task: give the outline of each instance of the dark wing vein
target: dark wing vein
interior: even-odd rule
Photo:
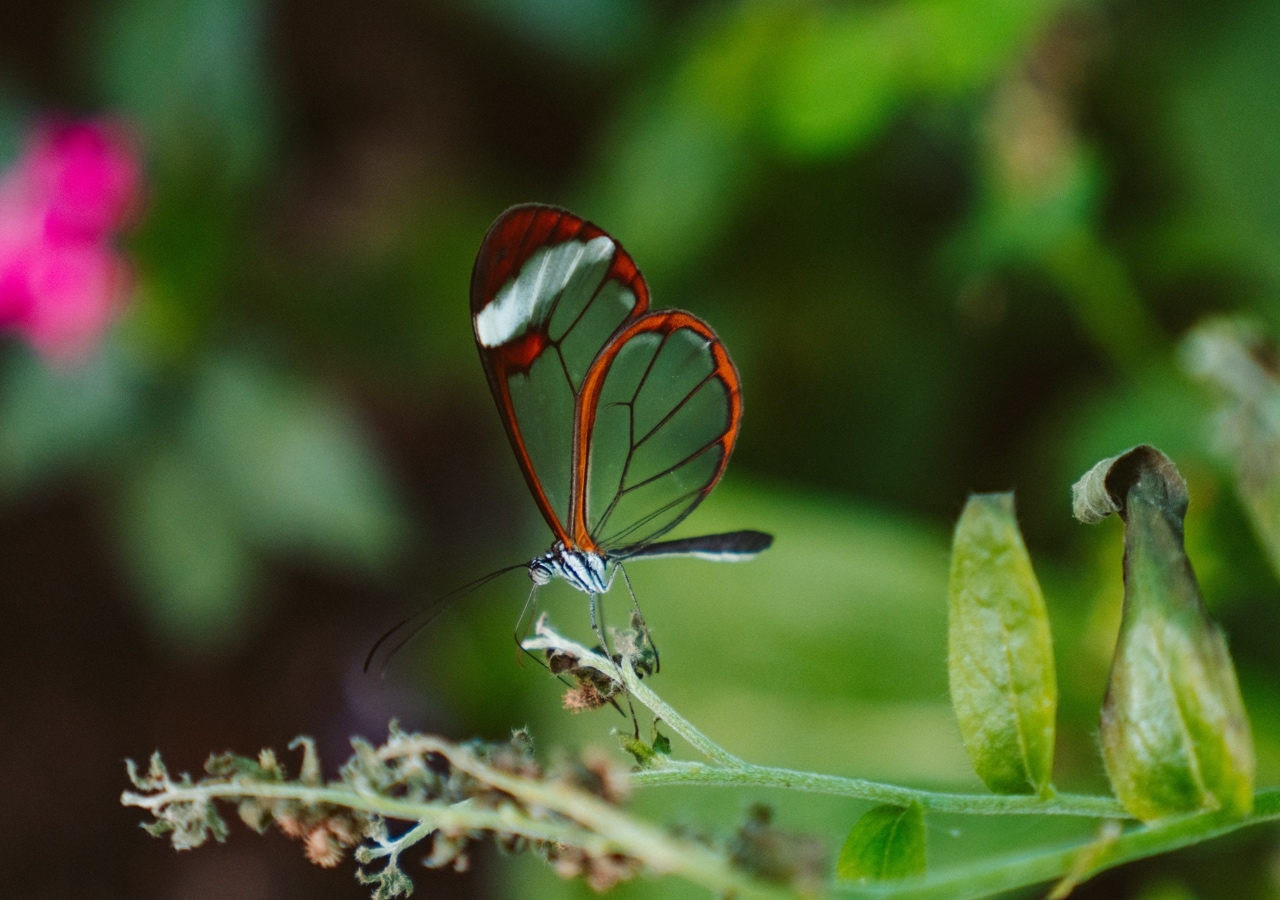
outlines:
[[[721,444],[721,438],[717,437],[684,458],[665,469],[639,482],[621,489],[619,495],[625,494],[643,487],[673,473],[684,466],[692,462],[709,450]]]
[[[618,502],[627,494],[631,492],[669,476],[682,467],[691,463],[707,452],[720,444],[722,439],[717,437],[676,463],[661,471],[633,485],[622,487],[617,491],[605,512],[600,518],[593,530],[593,537],[604,528],[605,523],[615,509]],[[673,527],[675,523],[663,529],[663,533]],[[698,487],[693,493],[701,491],[705,487]],[[671,508],[667,505],[662,511]],[[597,541],[601,544],[609,541]],[[660,535],[652,535],[651,539]]]
[[[704,488],[698,487],[676,498],[645,516],[600,543],[605,544],[611,544],[636,531],[667,512],[699,494]],[[682,521],[692,510],[692,506],[670,523],[635,545],[624,548],[628,552],[649,543],[668,532]]]
[[[673,331],[663,334],[647,366],[639,379],[631,398],[627,403],[629,414],[629,449],[625,458],[619,481],[620,488],[625,482],[638,444],[634,439],[635,431],[634,419],[635,415],[635,405],[643,388],[655,366],[658,359],[669,340]],[[621,495],[621,491],[607,507],[607,512],[612,510]]]
[[[714,379],[718,378],[717,372],[712,371],[692,388],[673,408],[673,409],[656,424],[638,441],[634,442],[633,447],[637,449],[673,418],[684,406],[688,404],[701,388]]]

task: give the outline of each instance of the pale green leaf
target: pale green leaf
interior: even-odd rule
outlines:
[[[971,495],[957,525],[953,544],[949,596],[949,672],[951,697],[964,743],[978,776],[995,792],[1045,794],[1049,789],[1054,747],[1057,691],[1052,642],[1043,596],[1017,525],[1012,494]]]

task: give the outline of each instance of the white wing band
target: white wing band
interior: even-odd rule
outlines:
[[[608,259],[614,251],[614,242],[608,236],[599,236],[588,242],[570,241],[539,250],[530,256],[515,278],[503,285],[493,300],[475,316],[476,335],[481,345],[487,348],[498,347],[542,323],[555,299],[563,291],[578,268],[595,264]]]

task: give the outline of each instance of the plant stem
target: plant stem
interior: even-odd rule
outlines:
[[[1122,863],[1161,854],[1224,835],[1247,826],[1280,820],[1280,790],[1271,789],[1255,794],[1255,810],[1250,816],[1240,817],[1227,812],[1211,812],[1171,818],[1147,825],[1137,825],[1115,838],[1101,844],[1092,840],[956,867],[932,876],[894,883],[866,884],[837,884],[832,891],[838,896],[891,898],[895,900],[968,900],[1049,881],[1073,872],[1083,854],[1091,855],[1079,881]]]
[[[530,651],[555,649],[576,657],[580,665],[589,667],[624,685],[633,698],[715,764],[655,760],[649,768],[631,774],[632,783],[638,786],[685,785],[774,787],[904,805],[916,802],[927,809],[951,813],[987,815],[1017,814],[1064,815],[1097,818],[1132,818],[1114,797],[1062,794],[1047,798],[1030,795],[1007,795],[939,793],[860,779],[803,772],[748,763],[719,746],[685,719],[647,686],[625,658],[621,665],[557,634],[542,617],[535,626],[535,636],[523,643]]]
[[[656,761],[648,768],[631,774],[631,782],[637,786],[657,786],[680,785],[773,787],[805,792],[849,797],[903,806],[915,803],[938,812],[981,815],[1019,814],[1073,816],[1095,818],[1130,818],[1118,801],[1108,797],[1068,794],[1061,794],[1045,799],[1032,795],[1001,795],[942,793],[904,787],[861,779],[804,772],[775,767],[747,764],[734,768],[694,762]]]

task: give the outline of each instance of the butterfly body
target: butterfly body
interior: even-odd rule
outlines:
[[[613,581],[609,574],[609,560],[601,554],[567,547],[562,542],[558,542],[542,556],[533,559],[527,567],[532,581],[538,586],[546,585],[555,577],[560,577],[576,589],[590,595],[599,595],[607,592]]]

